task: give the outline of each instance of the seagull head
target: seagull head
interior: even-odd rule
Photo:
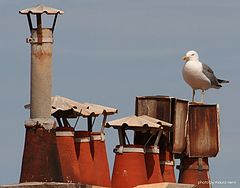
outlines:
[[[185,56],[183,56],[182,60],[186,62],[189,61],[199,60],[199,57],[197,52],[192,50],[190,51],[188,51]]]

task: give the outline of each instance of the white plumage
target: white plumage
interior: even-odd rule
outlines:
[[[193,91],[192,100],[194,103],[195,90],[201,89],[202,93],[202,103],[204,99],[204,91],[210,88],[214,88],[217,89],[221,87],[221,83],[227,83],[230,81],[223,80],[216,78],[212,69],[207,65],[199,61],[199,57],[197,52],[195,51],[188,51],[184,57],[182,58],[185,62],[182,72],[184,80],[190,85]]]

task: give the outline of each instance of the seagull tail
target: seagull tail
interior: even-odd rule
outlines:
[[[229,83],[229,81],[220,79],[218,79],[216,80],[220,83]]]

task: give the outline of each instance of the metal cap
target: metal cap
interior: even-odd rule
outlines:
[[[40,5],[37,5],[33,7],[25,9],[19,11],[20,14],[41,14],[45,13],[50,15],[57,14],[64,14],[64,11],[49,7],[42,4],[38,4]]]
[[[101,115],[99,114],[106,115],[112,115],[118,112],[118,110],[114,108],[104,106],[96,104],[88,103],[82,103],[69,99],[65,97],[59,96],[53,96],[55,97],[51,97],[51,113],[54,117],[57,116],[61,116],[63,115],[67,118],[75,118],[79,116],[87,117],[91,116],[95,117]],[[27,109],[30,109],[32,105],[28,104],[24,106],[26,110]]]
[[[155,118],[150,117],[146,115],[138,116],[132,115],[134,116],[131,116],[115,120],[107,123],[106,126],[108,127],[112,127],[116,128],[124,126],[129,128],[130,129],[143,128],[148,129],[155,128],[153,129],[158,129],[163,126],[164,127],[170,127],[173,125],[169,123]]]

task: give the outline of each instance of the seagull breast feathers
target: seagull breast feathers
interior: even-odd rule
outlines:
[[[208,78],[203,72],[203,65],[200,61],[196,60],[197,61],[191,61],[191,60],[186,62],[183,68],[183,70],[182,72],[184,80],[194,89],[198,89],[205,90],[210,88],[211,86],[211,82]]]

